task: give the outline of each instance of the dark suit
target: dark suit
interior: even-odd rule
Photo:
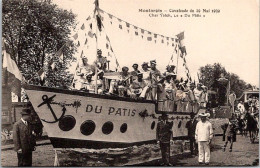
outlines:
[[[14,124],[13,129],[13,133],[14,149],[17,153],[18,152],[19,149],[22,149],[22,153],[18,153],[17,154],[18,158],[18,166],[32,166],[32,151],[34,150],[36,143],[35,138],[32,134],[32,130],[30,124],[28,124],[28,126],[25,125],[22,120],[20,120]]]
[[[188,136],[190,140],[190,150],[192,155],[193,153],[193,149],[195,146],[195,155],[198,151],[198,144],[196,144],[195,135],[196,126],[198,122],[197,120],[191,120],[187,122],[186,127],[188,130]]]
[[[160,141],[160,145],[162,156],[163,163],[166,165],[169,165],[170,159],[170,141],[172,137],[172,129],[173,123],[167,121],[166,123],[162,121],[160,121],[157,125],[156,135],[157,141]]]

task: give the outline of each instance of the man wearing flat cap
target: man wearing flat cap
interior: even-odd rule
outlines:
[[[15,123],[13,127],[13,133],[14,149],[17,153],[18,161],[18,166],[28,166],[26,167],[32,166],[32,151],[36,150],[35,149],[36,143],[35,138],[33,134],[32,128],[30,124],[31,118],[31,110],[29,109],[23,109],[21,113],[22,116],[20,120]]]
[[[156,135],[157,142],[160,146],[161,150],[163,164],[161,165],[167,166],[171,166],[170,161],[170,143],[173,143],[173,138],[172,140],[173,134],[172,130],[173,122],[168,122],[168,115],[164,113],[163,113],[161,117],[162,120],[157,124]]]
[[[209,118],[209,113],[206,113],[206,109],[201,109],[199,112],[199,116],[201,119],[202,120],[198,122],[196,126],[195,137],[196,141],[198,144],[199,155],[198,160],[199,164],[203,164],[204,163],[207,165],[209,165],[210,159],[210,144],[212,140],[213,136],[213,130],[212,125],[207,119],[208,116]]]

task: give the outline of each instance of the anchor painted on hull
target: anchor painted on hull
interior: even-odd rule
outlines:
[[[54,121],[47,121],[43,119],[40,119],[43,121],[47,123],[55,123],[57,122],[65,115],[66,109],[64,106],[62,109],[62,114],[58,119],[57,117],[51,106],[51,103],[53,99],[56,95],[51,96],[50,99],[47,95],[43,95],[42,98],[43,102],[37,106],[40,107],[45,104],[47,105],[51,112],[54,118]]]

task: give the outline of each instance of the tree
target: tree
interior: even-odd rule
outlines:
[[[225,103],[228,84],[228,81],[230,81],[230,90],[235,92],[235,93],[239,98],[241,96],[247,85],[245,81],[241,80],[237,74],[227,72],[225,68],[219,63],[215,63],[212,65],[207,64],[206,66],[202,67],[201,66],[199,70],[200,74],[200,82],[209,88],[209,89],[217,92],[217,96],[216,98],[219,104],[222,105]],[[221,76],[222,73],[227,80],[227,81],[223,83],[218,81],[218,80]]]
[[[69,34],[71,33],[71,29],[75,28],[75,15],[70,11],[64,10],[59,8],[49,0],[3,0],[3,6],[2,10],[3,18],[2,24],[3,32],[3,36],[6,40],[12,59],[14,59],[26,80],[33,79],[30,81],[37,83],[37,73],[44,65],[48,61],[47,57],[55,57],[53,54],[57,52],[63,45],[69,41]],[[68,64],[73,58],[72,56],[75,50],[75,45],[69,45],[64,47],[63,51],[64,55],[63,64],[63,69],[55,73],[54,75],[59,76],[59,74],[64,73]]]

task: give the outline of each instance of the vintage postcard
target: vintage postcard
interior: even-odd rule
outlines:
[[[197,0],[74,0],[2,0],[2,95],[1,166],[7,167],[26,166],[42,167],[59,166],[63,167],[116,166],[169,166],[173,167],[230,166],[259,166],[259,0],[223,0],[217,1]]]

